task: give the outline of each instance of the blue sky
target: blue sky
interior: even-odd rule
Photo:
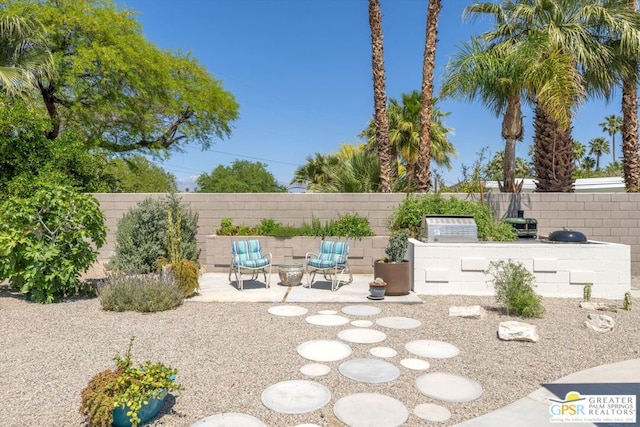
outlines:
[[[188,51],[235,96],[240,106],[240,118],[234,122],[231,136],[216,143],[206,152],[195,146],[158,164],[175,175],[182,187],[193,188],[193,177],[211,171],[220,164],[228,165],[237,159],[263,162],[279,182],[288,183],[293,177],[293,171],[317,152],[326,154],[337,151],[342,144],[362,142],[357,137],[373,114],[370,32],[368,21],[368,2],[364,0],[181,0],[122,0],[119,5],[137,11],[145,36],[161,48]],[[427,0],[381,0],[387,92],[388,97],[400,99],[402,93],[419,90],[421,86]],[[472,165],[481,149],[487,146],[489,158],[504,147],[500,133],[501,120],[478,102],[470,103],[463,100],[445,100],[440,103],[441,110],[450,113],[444,123],[455,132],[449,137],[459,152],[451,170],[438,169],[447,184],[454,184],[462,178],[461,165]],[[435,89],[437,93],[446,64],[462,42],[487,29],[490,22],[462,20],[462,11],[472,0],[445,0],[439,23],[439,40],[437,48]],[[591,101],[575,113],[573,137],[585,145],[594,137],[608,137],[598,124],[609,114],[620,115],[619,98],[607,104],[604,100]],[[531,111],[525,110],[525,138],[517,147],[517,155],[525,158],[532,140]],[[611,155],[605,155],[600,162],[606,165],[611,161]]]

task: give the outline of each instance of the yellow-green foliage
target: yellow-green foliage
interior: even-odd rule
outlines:
[[[95,375],[81,393],[81,401],[80,414],[85,416],[90,426],[101,427],[110,427],[113,422],[113,411],[115,404],[114,397],[109,391],[109,384],[117,379],[120,374],[113,370],[105,370]]]
[[[194,294],[199,288],[199,268],[196,262],[188,260],[183,260],[179,262],[171,264],[171,269],[175,277],[178,287],[182,290],[185,297],[188,297]]]

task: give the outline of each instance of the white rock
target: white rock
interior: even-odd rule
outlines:
[[[588,302],[581,302],[580,307],[587,310],[600,311],[606,311],[617,312],[617,308],[615,306],[607,304],[602,303]]]
[[[499,339],[507,341],[511,341],[513,340],[518,341],[537,342],[539,338],[536,325],[533,325],[522,322],[512,321],[506,321],[499,324],[498,335]]]
[[[458,317],[480,319],[484,319],[486,316],[486,312],[481,306],[477,305],[471,306],[451,306],[449,309],[449,317]]]
[[[588,316],[588,320],[584,322],[586,326],[598,332],[607,332],[611,331],[614,327],[615,323],[614,319],[610,316],[601,314],[591,313]]]

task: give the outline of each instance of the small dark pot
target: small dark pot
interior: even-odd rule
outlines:
[[[374,278],[382,278],[387,285],[385,295],[392,296],[399,296],[409,294],[411,289],[411,263],[407,260],[397,263],[387,263],[376,260],[374,263]]]

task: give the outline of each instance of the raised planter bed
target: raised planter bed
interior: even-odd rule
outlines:
[[[209,235],[206,239],[206,270],[210,272],[224,272],[228,271],[231,258],[231,240],[246,239],[260,239],[263,251],[272,253],[274,265],[304,263],[306,252],[318,252],[321,238],[315,237],[300,236],[289,238],[279,238],[263,236],[227,236]],[[347,239],[336,237],[326,237],[327,240],[348,240],[350,248],[350,252],[348,261],[353,273],[360,274],[373,273],[373,259],[379,259],[383,254],[389,238],[385,236],[354,238]]]

